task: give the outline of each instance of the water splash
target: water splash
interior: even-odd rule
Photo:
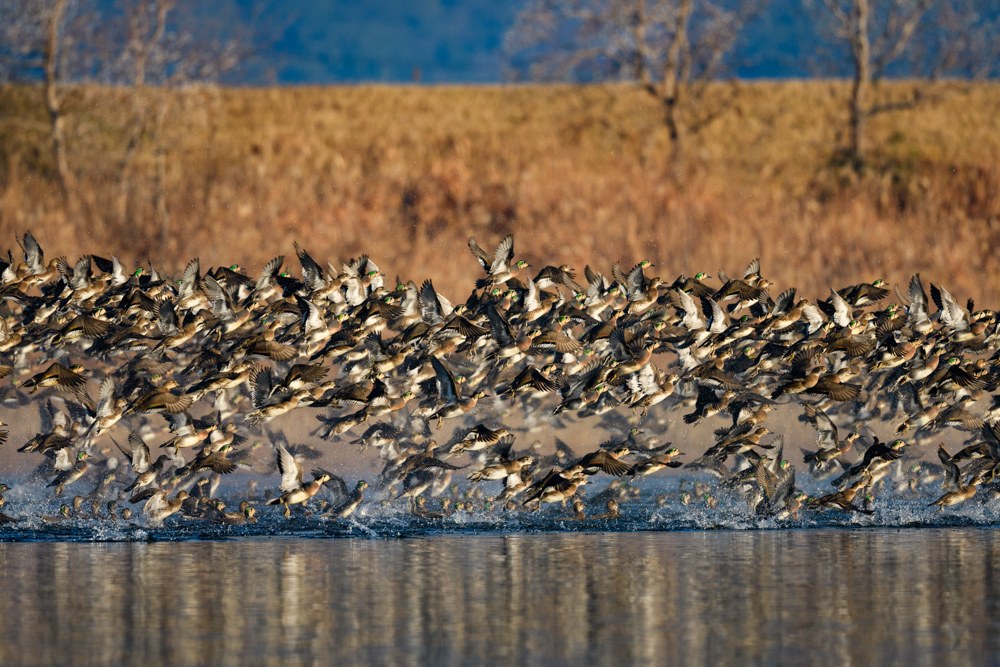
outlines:
[[[458,535],[491,535],[572,532],[612,532],[714,530],[740,531],[841,528],[847,529],[970,526],[993,526],[1000,508],[997,498],[983,496],[936,514],[928,505],[936,496],[934,488],[910,497],[887,494],[872,501],[874,516],[803,506],[796,515],[784,518],[756,517],[738,493],[720,493],[713,508],[702,499],[682,503],[677,479],[647,480],[639,494],[620,499],[621,514],[614,518],[574,518],[571,510],[556,505],[533,512],[486,509],[477,505],[472,512],[461,510],[440,518],[425,518],[410,513],[403,505],[375,503],[365,504],[349,519],[334,519],[321,516],[317,507],[296,508],[289,520],[283,517],[280,509],[262,507],[255,524],[226,525],[174,515],[159,526],[147,526],[143,519],[98,519],[82,516],[53,521],[42,518],[58,516],[59,500],[32,498],[33,493],[13,494],[5,510],[12,516],[26,516],[20,523],[0,526],[0,541],[63,541],[126,542],[208,540],[285,537],[306,538],[359,538],[374,539]],[[593,501],[587,511],[594,516],[602,511]]]

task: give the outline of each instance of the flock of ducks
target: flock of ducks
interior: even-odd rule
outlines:
[[[792,287],[774,297],[757,259],[740,276],[657,278],[649,261],[605,276],[586,266],[583,284],[570,266],[533,267],[516,256],[511,234],[490,254],[471,238],[468,245],[483,272],[465,303],[453,304],[428,281],[391,283],[367,255],[325,269],[296,243],[297,272],[278,256],[253,278],[236,265],[203,271],[195,258],[177,280],[150,266],[128,273],[116,257],[45,258],[30,232],[18,240],[25,260],[0,262],[0,351],[4,406],[39,405],[41,430],[17,449],[37,467],[20,484],[69,498],[50,522],[79,518],[160,523],[172,515],[227,524],[253,523],[266,505],[332,520],[350,518],[366,501],[367,480],[351,482],[316,466],[307,479],[303,466],[327,452],[289,440],[273,420],[294,411],[284,424],[301,424],[338,448],[378,449],[381,468],[367,504],[404,506],[423,519],[441,519],[460,512],[534,511],[551,504],[573,507],[554,511],[569,519],[614,519],[642,494],[640,480],[671,467],[690,470],[677,493],[656,495],[659,507],[674,500],[714,507],[721,493],[746,502],[752,515],[780,520],[823,508],[870,515],[881,489],[917,496],[940,485],[937,512],[970,500],[981,487],[993,490],[1000,460],[1000,400],[983,405],[1000,383],[996,313],[961,305],[941,286],[930,284],[930,299],[918,274],[895,295],[880,281],[833,289],[824,300],[801,299]],[[810,481],[831,481],[830,493],[806,495],[768,415],[781,404],[791,405],[816,432],[815,446],[802,452]],[[656,437],[676,422],[717,427],[704,451],[684,453]],[[28,502],[3,513],[8,484],[0,486],[0,530],[14,530],[37,517]],[[221,479],[241,471],[253,473],[231,511],[218,496]],[[595,433],[598,426],[618,434],[581,458],[562,440]],[[939,464],[923,461],[922,454],[945,428],[968,434],[960,450],[935,447]],[[597,474],[615,478],[600,494],[585,493]],[[260,475],[281,475],[276,489],[261,488]],[[537,434],[533,444],[517,447],[517,433]],[[446,419],[456,425],[449,439],[437,435]]]

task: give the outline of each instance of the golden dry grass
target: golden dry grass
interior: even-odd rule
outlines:
[[[915,110],[878,117],[872,122],[872,163],[861,176],[835,163],[846,85],[836,82],[742,83],[735,109],[687,142],[683,159],[672,161],[657,107],[642,93],[626,86],[452,87],[428,88],[397,86],[276,89],[198,90],[170,93],[165,137],[170,235],[162,240],[151,202],[153,151],[148,139],[138,153],[128,221],[121,219],[117,168],[123,149],[121,110],[129,107],[127,91],[93,88],[73,90],[68,97],[71,132],[70,160],[79,181],[80,212],[68,216],[53,184],[38,90],[0,89],[0,237],[14,247],[14,234],[31,228],[50,256],[112,252],[132,265],[150,259],[173,271],[197,255],[204,265],[239,262],[253,272],[274,255],[292,256],[292,240],[299,240],[318,260],[339,263],[365,251],[391,275],[420,279],[430,276],[446,295],[465,295],[480,270],[464,245],[471,234],[485,246],[514,231],[518,256],[536,265],[567,263],[581,271],[586,262],[607,272],[613,261],[653,260],[661,277],[725,269],[734,274],[756,255],[779,289],[795,284],[810,295],[823,296],[829,286],[879,278],[905,283],[914,271],[944,284],[958,297],[973,296],[985,305],[1000,298],[1000,266],[992,256],[1000,238],[1000,85],[944,83],[933,87],[929,100]],[[893,84],[883,94],[901,94],[908,84]]]

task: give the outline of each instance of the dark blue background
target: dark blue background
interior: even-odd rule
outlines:
[[[509,80],[503,49],[504,38],[526,0],[202,0],[194,5],[197,16],[185,15],[180,23],[195,24],[214,39],[237,35],[251,54],[224,76],[225,83],[251,85],[319,84],[365,82],[413,82],[418,71],[421,83],[485,83]],[[827,15],[820,0],[769,0],[743,30],[725,76],[781,78],[849,75],[849,59],[842,46],[832,39],[830,27],[819,24]],[[1000,15],[1000,0],[975,0],[981,12],[994,17]],[[933,59],[932,36],[924,32],[914,41],[926,40],[916,49]],[[920,74],[902,63],[890,70],[889,75]],[[103,11],[114,12],[120,0],[98,0]],[[734,3],[738,0],[715,0],[717,4]]]
[[[418,68],[422,83],[497,82],[504,80],[503,39],[524,2],[495,0],[293,0],[265,4],[227,0],[206,0],[205,13],[216,16],[232,15],[254,23],[253,57],[228,77],[230,83],[265,84],[320,84],[342,82],[410,82]],[[744,31],[737,59],[742,65],[734,72],[741,77],[800,77],[820,72],[813,48],[823,33],[814,24],[815,10],[804,9],[802,0],[772,0]],[[804,56],[803,44],[810,50]]]

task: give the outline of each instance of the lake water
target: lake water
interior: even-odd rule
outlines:
[[[299,539],[259,537],[212,541],[85,543],[54,541],[1,543],[0,556],[4,608],[0,616],[0,664],[374,664],[385,665],[576,664],[981,664],[995,662],[1000,648],[1000,532],[984,527],[904,529],[844,528],[772,531],[571,532],[417,537],[402,539]]]

